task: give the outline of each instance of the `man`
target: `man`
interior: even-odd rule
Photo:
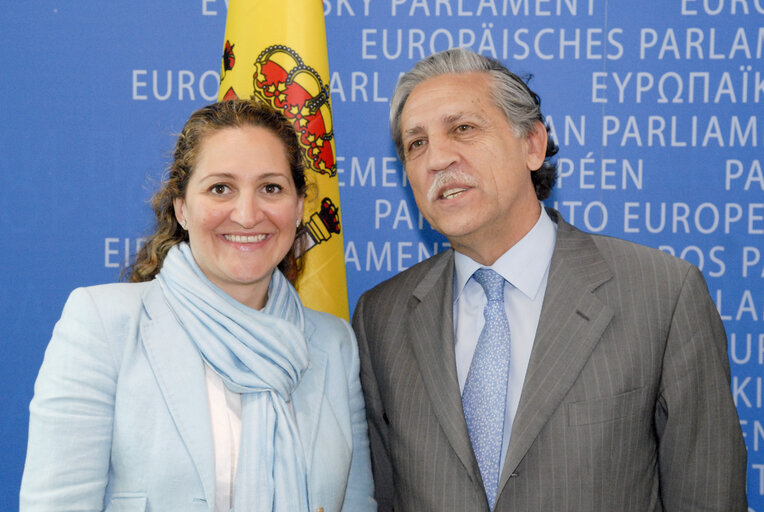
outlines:
[[[536,94],[499,63],[465,50],[449,50],[426,58],[400,79],[391,102],[391,131],[420,210],[433,227],[447,237],[453,247],[384,282],[362,296],[352,319],[359,343],[378,499],[381,510],[556,512],[746,511],[745,481],[746,452],[729,387],[730,374],[724,329],[700,272],[690,264],[659,251],[611,238],[583,233],[565,222],[557,211],[540,207],[554,183],[555,166],[548,160],[557,150],[547,133]]]

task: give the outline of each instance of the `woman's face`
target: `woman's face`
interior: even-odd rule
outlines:
[[[245,126],[237,128],[226,128],[208,134],[201,143],[198,159],[190,177],[184,198],[176,199],[174,203],[176,217],[182,225],[185,219],[191,249],[197,264],[211,281],[235,299],[255,309],[262,309],[267,299],[267,291],[272,272],[290,249],[295,238],[296,227],[303,213],[303,196],[298,196],[282,142],[270,130],[260,127]]]

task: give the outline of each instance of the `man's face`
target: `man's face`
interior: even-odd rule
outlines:
[[[527,138],[518,138],[502,111],[493,104],[490,94],[491,78],[485,73],[443,74],[427,80],[414,88],[403,108],[400,119],[405,167],[419,209],[433,227],[448,238],[454,248],[483,264],[491,264],[531,229],[538,219],[540,208],[530,176],[530,170],[538,169],[543,163],[546,145],[546,131],[540,122]]]

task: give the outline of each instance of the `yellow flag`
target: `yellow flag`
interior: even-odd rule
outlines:
[[[221,72],[221,83],[218,100],[255,97],[282,111],[295,126],[305,155],[308,196],[305,201],[304,228],[298,235],[305,237],[307,250],[302,255],[303,272],[296,285],[303,303],[308,307],[348,319],[348,304],[340,210],[329,86],[329,71],[322,0],[229,0]]]

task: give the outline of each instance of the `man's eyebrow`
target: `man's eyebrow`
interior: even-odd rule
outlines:
[[[403,136],[406,137],[412,137],[420,135],[424,133],[425,132],[424,127],[420,125],[417,125],[413,127],[408,129],[407,129],[403,132]]]
[[[451,124],[462,120],[465,116],[466,115],[462,112],[458,112],[454,113],[443,116],[442,121],[446,124]]]
[[[469,120],[476,121],[483,124],[486,122],[485,118],[478,111],[472,112],[463,112],[461,111],[446,115],[442,118],[443,124],[452,124],[457,123],[466,119]]]

